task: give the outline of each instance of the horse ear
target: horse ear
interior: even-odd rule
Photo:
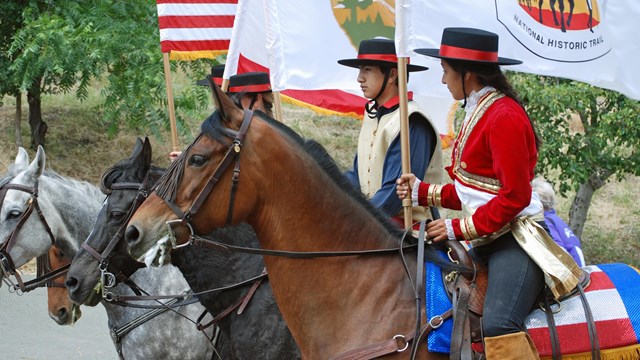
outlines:
[[[210,85],[213,92],[215,105],[219,112],[220,112],[221,118],[225,123],[229,124],[231,128],[239,129],[243,119],[243,111],[237,107],[235,103],[222,91],[220,87],[214,84],[210,81]]]
[[[27,152],[23,147],[19,147],[13,166],[10,170],[11,173],[15,175],[16,174],[26,169],[29,165],[29,156]]]
[[[143,147],[144,161],[146,169],[147,172],[152,162],[152,149],[150,141],[148,137],[145,137]]]
[[[43,173],[45,168],[46,160],[46,156],[43,147],[39,145],[34,159],[31,163],[27,169],[27,171],[34,180],[38,179]]]
[[[132,150],[131,158],[138,169],[142,174],[140,175],[144,176],[148,170],[151,162],[151,147],[148,139],[146,136],[144,142],[138,136],[133,152]]]
[[[131,156],[132,158],[138,156],[138,154],[142,151],[143,145],[142,139],[140,137],[136,137],[136,140],[133,151],[132,150]]]

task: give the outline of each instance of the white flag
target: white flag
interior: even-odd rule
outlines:
[[[513,0],[472,1],[466,0],[431,1],[397,0],[398,16],[404,17],[396,31],[397,50],[399,55],[411,54],[413,60],[434,70],[429,72],[429,86],[441,94],[447,94],[446,87],[440,85],[441,70],[439,60],[416,55],[411,51],[415,48],[439,48],[443,28],[449,27],[473,27],[497,33],[500,39],[499,50],[500,56],[522,60],[522,65],[505,67],[511,70],[572,79],[588,83],[592,85],[618,91],[633,99],[640,99],[640,71],[633,60],[640,56],[640,43],[635,37],[640,28],[637,24],[640,17],[640,1],[628,1],[582,0],[578,1],[560,0],[555,1]]]

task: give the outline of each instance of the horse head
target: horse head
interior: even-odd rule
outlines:
[[[158,252],[165,253],[167,247],[186,243],[193,233],[205,234],[216,228],[241,222],[253,215],[253,210],[262,197],[257,191],[256,181],[269,176],[268,164],[252,160],[278,139],[267,134],[274,129],[260,121],[252,122],[252,118],[264,118],[264,114],[257,115],[249,111],[245,112],[234,104],[231,99],[217,87],[213,87],[217,110],[201,124],[201,133],[194,141],[171,165],[156,185],[153,192],[132,217],[125,235],[131,254],[138,259],[154,259]],[[207,212],[197,212],[200,206],[207,207]],[[161,262],[168,263],[171,259],[166,255]]]
[[[146,137],[144,141],[138,138],[132,154],[127,158],[121,160],[105,171],[102,176],[100,185],[102,191],[107,197],[96,219],[93,229],[74,258],[65,283],[73,300],[78,303],[84,303],[93,300],[94,290],[99,281],[114,282],[118,280],[111,274],[121,274],[128,277],[144,265],[131,258],[126,250],[124,241],[120,241],[124,234],[124,228],[138,196],[144,199],[144,194],[153,184],[162,172],[158,171],[150,172],[151,166],[152,151],[150,143]],[[115,283],[99,285],[112,287]]]
[[[21,147],[14,163],[9,170],[9,177],[2,186],[4,194],[0,210],[0,239],[2,239],[2,252],[3,258],[2,265],[5,276],[22,266],[32,259],[47,252],[55,240],[51,227],[45,214],[51,214],[50,221],[55,221],[55,211],[46,197],[39,197],[38,193],[41,177],[44,173],[46,158],[43,148],[39,146],[34,160],[29,165],[27,152]]]
[[[19,274],[15,270],[34,258],[46,254],[50,246],[55,245],[70,257],[76,254],[81,239],[87,237],[101,201],[101,196],[97,188],[85,182],[66,178],[50,170],[45,170],[46,158],[44,149],[40,145],[33,160],[30,164],[25,149],[20,150],[13,165],[9,168],[9,177],[3,181],[1,188],[2,200],[0,211],[0,237],[3,241],[0,251],[0,263],[7,282],[9,275],[14,275],[18,280],[21,289],[24,290]]]
[[[61,280],[53,280],[47,283],[47,295],[49,316],[59,325],[72,325],[81,317],[82,313],[80,307],[70,299],[69,294]],[[65,255],[62,251],[53,245],[49,250],[47,256],[50,270],[57,270],[71,263],[71,259]]]

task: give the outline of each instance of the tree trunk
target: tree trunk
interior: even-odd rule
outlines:
[[[611,171],[605,171],[604,173],[598,174],[596,173],[591,175],[586,183],[581,184],[573,200],[569,213],[569,226],[577,237],[581,239],[589,208],[594,194],[594,192],[606,184],[606,180],[611,176]]]
[[[22,146],[21,135],[21,105],[22,95],[19,91],[16,97],[16,109],[15,116],[14,131],[15,135],[16,147],[20,147]]]
[[[44,146],[45,142],[45,135],[47,131],[47,124],[42,120],[41,99],[41,79],[37,79],[27,91],[27,98],[29,106],[29,122],[31,130],[31,145],[34,150],[40,145]]]

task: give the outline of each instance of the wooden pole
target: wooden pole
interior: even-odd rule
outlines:
[[[273,91],[274,97],[275,116],[276,120],[277,120],[281,122],[283,121],[282,112],[281,100],[280,93],[279,91]]]
[[[163,59],[165,78],[167,97],[167,104],[169,112],[169,118],[170,122],[172,143],[173,151],[180,151],[178,144],[178,140],[176,120],[175,113],[174,101],[171,82],[169,52],[163,54]]]
[[[229,79],[226,79],[224,77],[221,86],[221,90],[226,93],[228,88],[229,83]]]
[[[401,126],[400,130],[402,169],[402,173],[411,173],[410,152],[409,130],[408,117],[407,75],[407,57],[398,57],[398,72],[399,94],[399,105]],[[404,223],[406,230],[411,227],[413,222],[412,215],[411,189],[409,189],[409,196],[401,201],[402,202],[404,213]]]

